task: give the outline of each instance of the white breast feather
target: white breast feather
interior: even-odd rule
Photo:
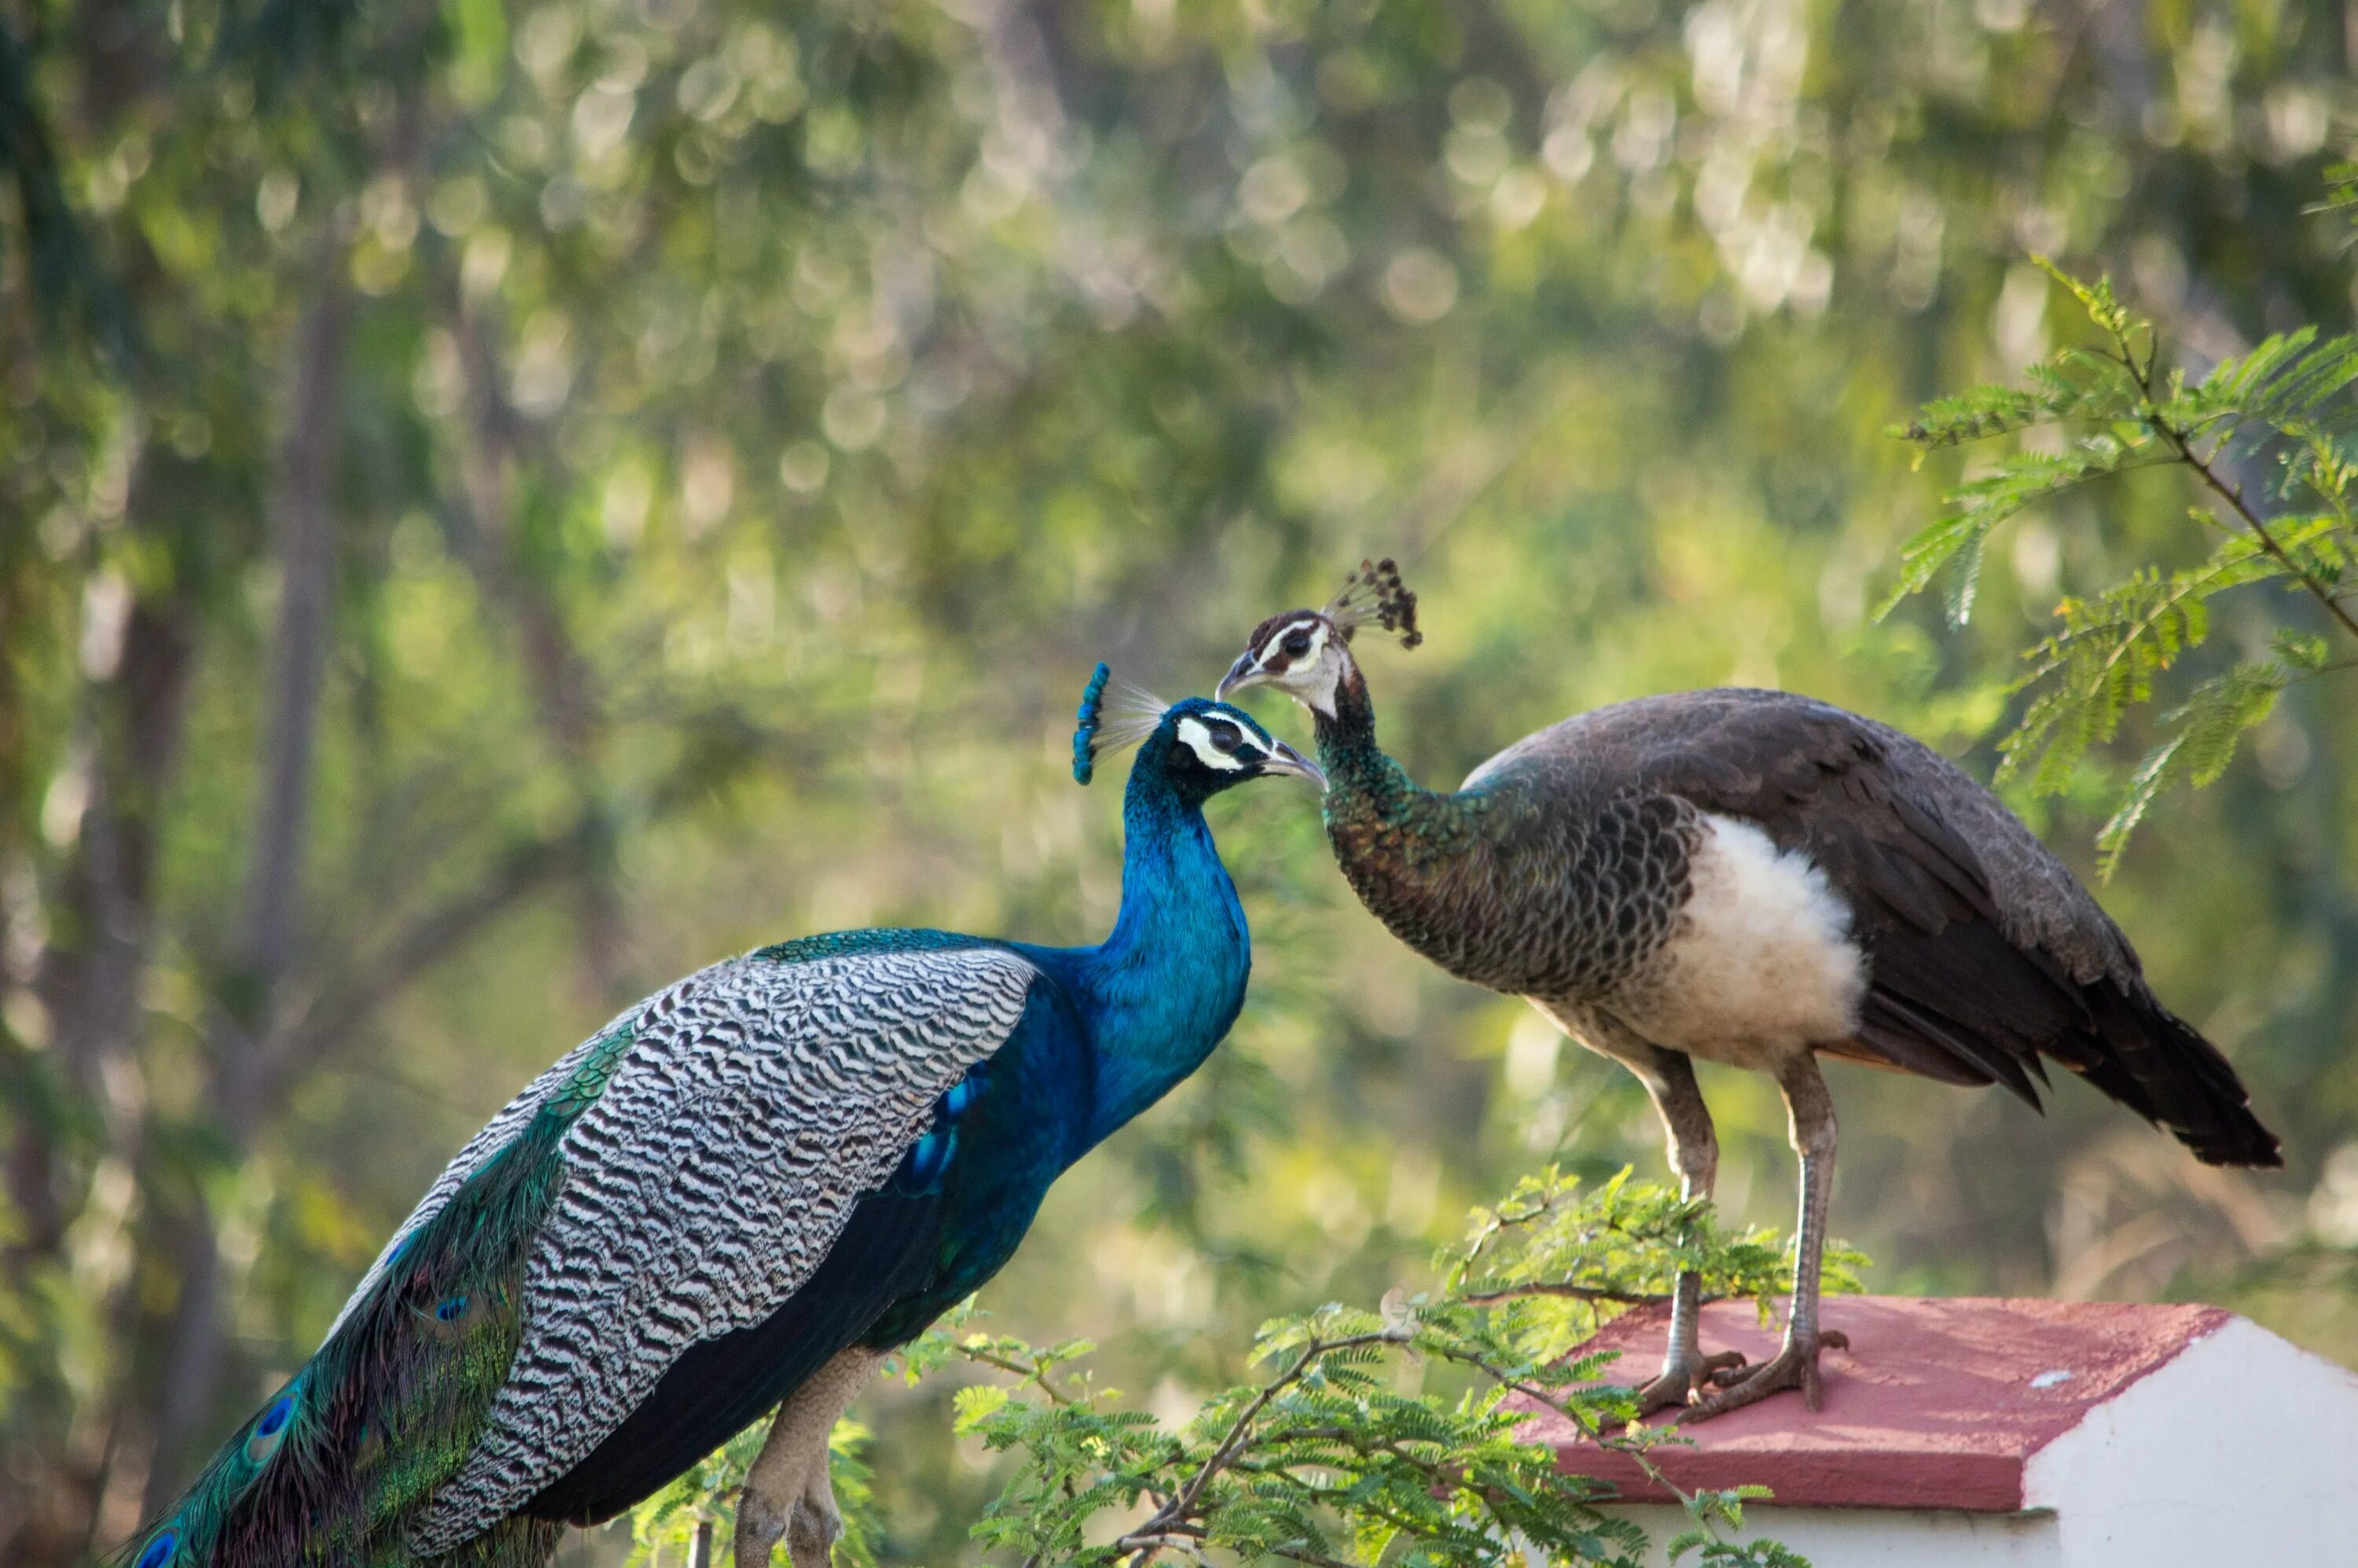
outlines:
[[[1805,852],[1782,849],[1755,823],[1706,813],[1704,837],[1690,864],[1691,895],[1660,958],[1639,988],[1639,1005],[1617,1008],[1650,1041],[1702,1058],[1761,1068],[1817,1044],[1845,1039],[1855,1031],[1866,977],[1866,959],[1853,937],[1853,912]]]

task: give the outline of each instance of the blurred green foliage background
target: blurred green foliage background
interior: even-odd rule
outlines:
[[[1986,774],[2016,657],[2063,593],[2199,547],[2171,475],[2079,493],[2006,534],[1973,626],[1866,615],[1964,457],[1916,468],[1884,429],[1933,393],[2013,373],[2077,319],[2028,255],[2108,272],[2196,367],[2299,322],[2350,326],[2348,225],[2305,211],[2358,121],[2358,5],[2313,0],[1388,0],[1021,4],[1016,0],[478,0],[309,6],[232,0],[5,0],[0,37],[0,1065],[7,1165],[0,1211],[0,1558],[38,1568],[113,1545],[316,1340],[386,1232],[463,1138],[541,1066],[637,994],[719,956],[815,928],[898,922],[1087,941],[1109,924],[1118,890],[1120,768],[1087,793],[1065,777],[1071,705],[1094,659],[1169,697],[1206,689],[1263,614],[1322,599],[1361,554],[1397,553],[1423,600],[1426,647],[1367,655],[1388,744],[1434,784],[1565,712],[1640,692],[1732,681],[1804,689],[1913,730]],[[1068,1178],[985,1303],[1010,1332],[1099,1338],[1109,1376],[1174,1411],[1228,1378],[1263,1315],[1418,1282],[1463,1209],[1544,1160],[1660,1172],[1659,1133],[1635,1081],[1393,944],[1335,875],[1307,795],[1270,788],[1213,810],[1258,935],[1256,985],[1233,1041],[1204,1073]],[[2357,1360],[2358,730],[2347,680],[2299,687],[2217,789],[2166,801],[2105,893],[2169,999],[2228,1048],[2288,1151],[2283,1176],[2212,1171],[2071,1083],[2042,1120],[2002,1097],[1837,1068],[1845,1138],[1836,1228],[1872,1253],[1877,1290],[2224,1300],[2326,1354]],[[949,1438],[946,1386],[870,1398],[887,1561],[949,1561],[990,1486],[981,1452]],[[1772,1087],[1706,1070],[1731,1219],[1782,1220],[1791,1172]],[[2081,866],[2136,733],[2061,800],[2021,804]],[[2271,600],[2216,655],[2306,612]],[[617,1561],[612,1534],[571,1542],[567,1561]]]

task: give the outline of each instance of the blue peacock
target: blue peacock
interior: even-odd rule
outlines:
[[[827,1435],[877,1362],[1007,1262],[1055,1177],[1197,1068],[1238,1015],[1250,968],[1248,925],[1201,811],[1212,795],[1258,776],[1321,774],[1239,709],[1195,697],[1165,708],[1141,694],[1109,714],[1104,665],[1087,687],[1074,746],[1079,782],[1111,746],[1142,741],[1125,794],[1122,897],[1116,926],[1101,945],[1066,949],[930,930],[864,930],[806,937],[712,965],[630,1009],[544,1073],[460,1151],[367,1272],[316,1355],[229,1441],[172,1510],[124,1550],[132,1568],[245,1568],[296,1563],[517,1568],[548,1560],[563,1524],[607,1519],[644,1498],[773,1405],[779,1411],[741,1498],[735,1551],[741,1563],[766,1563],[782,1534],[796,1568],[827,1564],[840,1524],[829,1487]]]

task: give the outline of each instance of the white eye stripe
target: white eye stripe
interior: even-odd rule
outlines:
[[[1209,727],[1198,719],[1191,716],[1180,719],[1176,733],[1178,741],[1188,747],[1206,766],[1220,771],[1244,771],[1248,764],[1233,754],[1220,751],[1214,743]]]
[[[1293,666],[1305,668],[1316,662],[1325,644],[1328,628],[1322,622],[1306,618],[1286,626],[1265,645],[1261,660],[1265,665],[1272,655],[1282,655],[1290,661]],[[1305,631],[1310,634],[1306,650],[1298,655],[1288,653],[1283,645],[1289,637]]]

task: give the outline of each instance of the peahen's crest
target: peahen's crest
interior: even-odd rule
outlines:
[[[1363,560],[1323,613],[1346,639],[1357,627],[1373,622],[1385,632],[1399,634],[1403,648],[1413,649],[1423,641],[1416,622],[1417,595],[1404,586],[1395,561],[1388,557],[1379,561]]]
[[[1156,730],[1168,705],[1149,693],[1126,684],[1110,685],[1110,666],[1100,661],[1087,683],[1076,715],[1077,724],[1073,739],[1073,777],[1084,786],[1092,781],[1096,761],[1103,755],[1142,741]]]

